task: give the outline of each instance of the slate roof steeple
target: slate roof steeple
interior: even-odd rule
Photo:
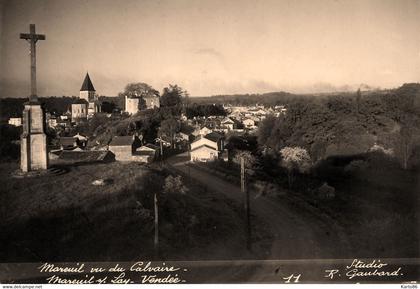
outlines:
[[[95,89],[92,83],[88,73],[87,73],[84,80],[81,88],[80,91],[95,91]]]

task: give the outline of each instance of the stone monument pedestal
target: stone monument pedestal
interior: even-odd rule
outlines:
[[[36,102],[27,102],[23,112],[23,132],[21,138],[21,170],[25,172],[37,170],[46,170],[48,167],[48,163],[47,140],[44,131],[44,118],[43,111],[40,104]]]

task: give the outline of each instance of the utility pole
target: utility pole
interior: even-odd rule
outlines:
[[[154,197],[154,243],[155,257],[158,258],[159,256],[159,232],[158,209],[158,203],[157,192],[155,192]]]
[[[247,249],[251,251],[251,230],[250,209],[250,202],[249,193],[246,187],[246,176],[245,161],[243,155],[241,158],[241,192],[243,193],[244,197],[244,205],[246,216],[246,226],[245,230],[247,241]]]
[[[188,171],[189,181],[191,182],[190,164],[191,160],[191,145],[192,144],[188,143],[188,164],[187,162]]]
[[[163,166],[163,150],[162,137],[159,138],[160,142],[160,165],[162,169]]]

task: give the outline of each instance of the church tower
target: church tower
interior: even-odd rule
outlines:
[[[94,102],[96,99],[96,92],[91,80],[89,74],[87,73],[81,87],[80,92],[80,97],[81,99],[85,99],[88,102]]]

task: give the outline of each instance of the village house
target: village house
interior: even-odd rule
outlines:
[[[190,139],[189,140],[190,136],[190,135],[186,133],[182,132],[178,132],[176,135],[176,140],[179,141],[184,142],[188,142]]]
[[[77,140],[76,138],[72,137],[60,137],[60,144],[61,150],[73,150],[78,147]]]
[[[60,118],[56,120],[56,124],[55,128],[59,127],[66,128],[71,126],[70,122],[67,120],[63,120]]]
[[[205,126],[199,130],[199,135],[206,135],[211,133],[212,131],[213,133],[213,130]]]
[[[88,102],[84,99],[78,99],[73,103],[71,105],[71,121],[76,123],[87,119],[88,111]]]
[[[120,161],[137,161],[133,157],[133,153],[135,152],[137,148],[141,146],[141,142],[137,136],[115,136],[109,144],[108,148],[115,156],[115,160]]]
[[[147,109],[159,108],[160,106],[160,100],[159,96],[131,97],[130,97],[126,95],[125,98],[125,112],[126,112],[131,115],[135,114],[142,110]]]
[[[205,119],[202,126],[204,126],[208,128],[213,130],[219,127],[221,122],[218,118],[210,116]]]
[[[159,147],[155,145],[151,144],[146,144],[142,146],[138,148],[137,148],[134,155],[137,161],[146,163],[150,163],[157,159],[159,155],[160,151]]]
[[[14,117],[15,118],[11,117],[13,118],[9,118],[8,123],[9,125],[16,126],[21,126],[22,124],[22,118]]]
[[[243,117],[243,114],[240,112],[237,111],[229,114],[229,118],[233,120],[241,121]]]
[[[55,116],[51,116],[47,121],[47,125],[52,128],[58,127],[56,126],[58,125],[57,118]]]
[[[233,130],[234,128],[235,123],[231,118],[227,117],[221,121],[221,123],[222,127],[227,129],[228,130]]]
[[[64,114],[59,116],[59,119],[62,121],[66,121],[70,119],[69,117],[71,117],[71,112],[70,107],[65,114],[64,112]]]
[[[147,96],[149,97],[144,97],[145,106],[144,109],[148,109],[159,108],[160,106],[160,98],[157,96]]]
[[[242,122],[245,128],[248,129],[254,129],[256,128],[255,121],[251,118],[245,118]]]
[[[78,133],[74,136],[70,137],[60,137],[60,144],[61,150],[77,150],[75,149],[81,150],[86,148],[88,139],[86,138],[88,137],[83,136]]]
[[[211,133],[204,136],[199,136],[198,139],[191,143],[191,152],[190,150],[191,161],[199,161],[204,162],[214,160],[220,157],[224,150],[224,139],[222,135],[216,132]]]
[[[82,135],[79,133],[77,133],[77,134],[73,136],[73,137],[77,139],[78,145],[79,147],[84,148],[87,146],[88,138],[86,136]]]

